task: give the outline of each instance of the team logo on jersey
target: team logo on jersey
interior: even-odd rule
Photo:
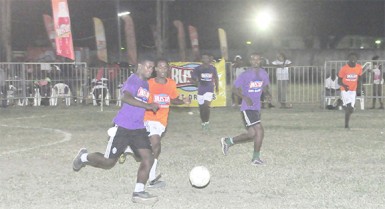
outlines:
[[[140,101],[147,103],[148,101],[148,97],[149,99],[150,94],[148,90],[142,87],[140,87],[137,92],[137,94],[135,98]]]
[[[358,76],[357,74],[350,74],[346,75],[346,81],[356,81]]]
[[[201,73],[201,80],[204,81],[212,81],[213,74],[211,73]]]
[[[160,108],[168,108],[170,104],[170,99],[169,95],[165,94],[156,94],[158,95],[154,95],[154,102],[158,104]]]
[[[262,89],[263,85],[263,81],[251,81],[249,84],[249,88],[248,92],[260,92]]]

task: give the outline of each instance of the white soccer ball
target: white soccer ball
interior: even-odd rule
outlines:
[[[210,173],[208,169],[206,167],[202,166],[195,166],[190,172],[189,177],[191,185],[198,188],[202,188],[208,185],[210,181]]]

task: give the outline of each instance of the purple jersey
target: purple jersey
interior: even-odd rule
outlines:
[[[193,79],[197,80],[199,82],[198,89],[198,95],[202,95],[207,92],[214,92],[214,79],[216,79],[217,75],[217,71],[215,67],[211,65],[210,66],[206,68],[205,66],[201,65],[197,67],[196,67],[193,72],[192,75]]]
[[[252,100],[253,104],[253,106],[249,106],[247,105],[245,100],[243,100],[241,106],[240,110],[242,111],[247,110],[258,110],[258,112],[261,108],[261,105],[260,100],[263,90],[264,87],[269,85],[269,77],[267,73],[264,69],[260,68],[257,72],[254,68],[247,68],[246,71],[239,75],[234,84],[235,88],[240,88],[242,89],[242,93],[243,95],[248,97]]]
[[[122,106],[113,121],[115,124],[124,128],[132,130],[145,128],[144,123],[144,117],[145,109],[140,107],[133,106],[126,103],[122,103]],[[150,95],[149,90],[149,86],[147,80],[143,80],[136,75],[137,74],[132,74],[123,85],[121,91],[130,93],[134,98],[140,101],[147,103]]]

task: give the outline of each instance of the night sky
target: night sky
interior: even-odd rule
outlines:
[[[170,48],[177,48],[176,29],[172,24],[172,20],[179,19],[184,23],[186,28],[190,24],[198,28],[200,48],[219,48],[217,31],[219,27],[224,28],[227,33],[229,48],[238,48],[245,44],[246,40],[256,41],[266,36],[306,36],[311,35],[325,37],[329,36],[362,35],[381,37],[385,36],[385,4],[383,0],[271,0],[267,1],[253,0],[176,0],[169,2],[169,16],[170,24],[168,25],[169,37],[168,41]],[[95,49],[95,44],[92,17],[97,17],[103,20],[105,26],[108,49],[113,49],[117,48],[117,33],[116,0],[68,0],[74,41],[75,46]],[[50,0],[15,0],[12,4],[12,44],[14,50],[24,50],[29,46],[49,44],[43,23],[42,14],[52,15]],[[150,25],[155,25],[155,8],[156,2],[152,0],[120,0],[120,11],[129,10],[134,21],[136,32],[138,50],[154,46]],[[269,5],[275,12],[277,20],[270,33],[264,34],[255,29],[252,17],[258,9]],[[187,29],[185,38],[188,38]]]

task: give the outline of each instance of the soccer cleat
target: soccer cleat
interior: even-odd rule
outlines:
[[[264,165],[264,163],[261,159],[257,158],[258,159],[253,159],[251,163],[251,164],[255,166]]]
[[[122,153],[124,154],[121,154],[118,160],[119,164],[123,164],[126,160],[127,153]]]
[[[149,185],[146,187],[151,188],[163,188],[167,185],[166,184],[164,181],[154,180],[152,181],[150,181]]]
[[[86,148],[81,148],[76,156],[73,161],[73,170],[77,172],[82,168],[85,167],[85,163],[81,161],[81,156],[86,153],[87,153],[87,152]]]
[[[148,188],[161,188],[165,187],[166,183],[163,181],[158,180],[160,179],[162,175],[160,173],[155,179],[149,182]]]
[[[150,194],[147,192],[143,191],[141,192],[134,192],[132,196],[132,201],[135,203],[137,203],[152,204],[158,201],[158,197]]]
[[[220,142],[221,140],[222,153],[226,156],[228,153],[229,147],[230,147],[228,143],[227,145],[226,139],[228,138],[221,138]]]

